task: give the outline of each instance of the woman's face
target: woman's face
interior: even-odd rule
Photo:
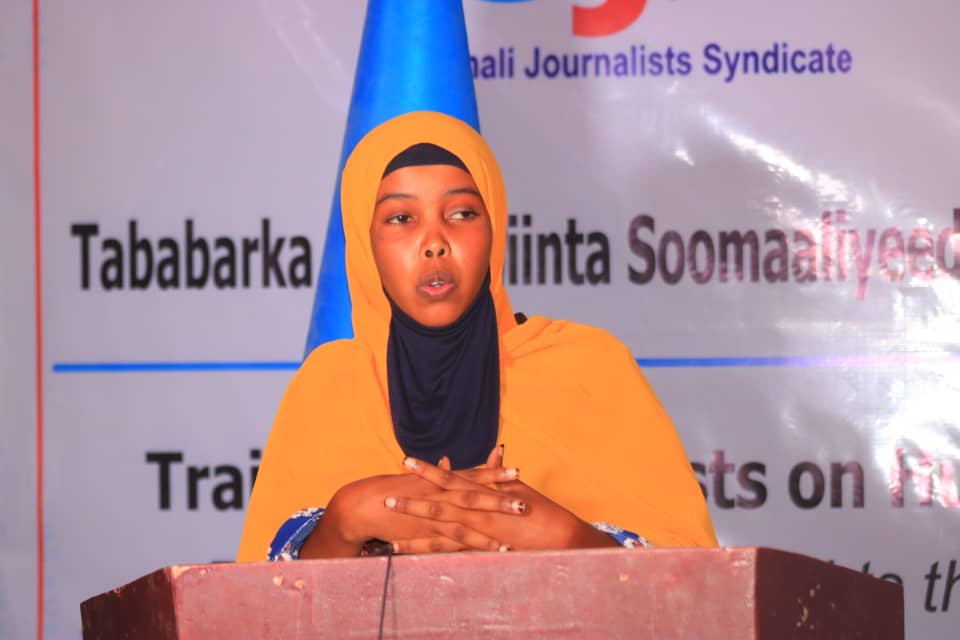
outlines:
[[[383,287],[391,298],[404,312],[422,325],[434,327],[448,325],[459,319],[476,297],[488,271],[492,239],[492,228],[488,213],[473,179],[467,172],[449,165],[407,166],[389,173],[380,183],[370,229],[373,254]]]

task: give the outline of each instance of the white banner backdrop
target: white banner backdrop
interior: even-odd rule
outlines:
[[[960,314],[960,91],[951,55],[960,8],[943,0],[910,7],[892,3],[650,1],[621,31],[587,38],[573,33],[596,25],[574,21],[570,2],[465,2],[482,127],[503,165],[514,216],[507,277],[516,310],[602,325],[630,344],[678,426],[706,493],[723,544],[788,548],[903,582],[909,638],[953,638],[960,608],[960,426],[957,422]],[[180,3],[158,7],[41,0],[40,66],[43,198],[43,566],[36,570],[35,411],[32,287],[32,43],[28,2],[3,7],[0,74],[9,99],[0,104],[5,216],[2,263],[4,377],[2,478],[13,521],[4,524],[0,637],[24,637],[36,624],[36,576],[45,577],[42,616],[47,638],[79,635],[79,601],[165,564],[229,560],[235,553],[250,483],[277,404],[303,348],[362,24],[363,3],[276,2]]]

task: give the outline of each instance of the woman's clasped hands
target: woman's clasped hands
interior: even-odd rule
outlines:
[[[318,529],[304,547],[301,557],[340,555],[355,555],[366,540],[377,539],[392,543],[394,553],[427,553],[472,550],[554,549],[616,545],[612,539],[522,482],[517,468],[503,466],[503,445],[494,448],[483,468],[453,471],[446,456],[436,466],[410,456],[403,460],[404,473],[366,478],[342,487],[331,501]],[[309,548],[322,546],[326,552],[313,554]]]

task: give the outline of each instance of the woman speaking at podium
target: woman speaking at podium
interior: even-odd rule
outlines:
[[[395,553],[579,548],[609,546],[714,546],[716,541],[706,504],[672,423],[626,346],[599,328],[514,313],[502,283],[507,221],[505,189],[496,160],[480,135],[462,121],[434,112],[415,112],[389,120],[366,135],[355,148],[343,170],[341,193],[354,338],[327,343],[314,350],[294,376],[280,405],[250,502],[238,556],[239,561],[358,556],[379,540]]]

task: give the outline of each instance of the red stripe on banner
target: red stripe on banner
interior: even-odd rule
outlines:
[[[40,142],[40,55],[39,0],[33,0],[33,62],[34,176],[35,296],[36,372],[36,404],[37,420],[36,443],[36,474],[37,560],[37,639],[42,640],[44,631],[44,541],[43,508],[43,362],[42,283],[41,171]]]

